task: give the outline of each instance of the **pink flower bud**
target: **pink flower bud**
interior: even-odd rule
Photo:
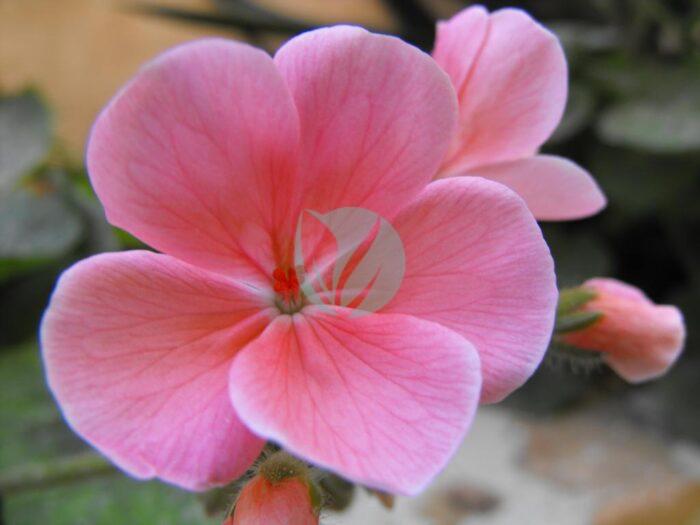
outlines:
[[[675,306],[654,304],[641,290],[615,279],[596,278],[585,282],[582,288],[595,292],[595,297],[580,307],[579,311],[600,312],[602,317],[584,328],[560,335],[563,341],[579,348],[602,352],[605,362],[618,374],[627,381],[635,383],[658,377],[664,374],[680,355],[685,340],[685,328],[682,314]]]
[[[278,453],[269,458],[261,465],[259,473],[247,483],[240,493],[232,514],[223,525],[318,525],[320,501],[319,493],[312,481],[309,480],[306,466],[284,453]]]

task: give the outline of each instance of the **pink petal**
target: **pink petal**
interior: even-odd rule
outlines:
[[[207,39],[183,45],[165,53],[142,70],[103,111],[93,129],[88,148],[87,160],[90,177],[110,221],[159,250],[201,267],[232,275],[255,275],[267,279],[274,268],[275,250],[290,240],[283,227],[291,231],[298,141],[298,118],[289,92],[270,57],[260,50],[222,39]]]
[[[481,165],[514,160],[533,155],[557,127],[564,110],[567,94],[567,68],[565,56],[557,38],[522,11],[515,9],[503,9],[489,15],[483,7],[473,7],[463,11],[448,21],[439,23],[434,58],[449,75],[457,92],[460,108],[459,129],[442,169],[442,176],[453,175]]]
[[[553,326],[557,294],[552,258],[536,222],[521,199],[503,185],[475,177],[457,177],[434,182],[398,216],[394,224],[404,244],[406,259],[406,273],[399,293],[383,311],[407,314],[437,322],[464,336],[476,347],[481,360],[483,380],[482,402],[497,402],[522,385],[538,366],[548,345]]]
[[[71,427],[126,472],[139,478],[157,477],[188,489],[199,489],[228,482],[244,473],[259,453],[264,443],[248,431],[232,408],[227,393],[227,376],[233,354],[262,331],[271,318],[264,301],[226,281],[164,255],[141,251],[99,255],[80,262],[62,275],[42,323],[41,342],[49,385]]]
[[[457,334],[438,325],[408,316],[376,314],[354,317],[345,309],[335,309],[329,313],[318,307],[307,307],[301,315],[278,317],[263,334],[237,356],[231,370],[230,394],[237,412],[252,430],[279,443],[293,453],[357,482],[394,493],[414,494],[420,491],[444,466],[459,444],[473,417],[478,402],[480,383],[478,356],[469,343]]]
[[[592,288],[597,292],[612,296],[616,296],[627,299],[631,301],[637,301],[650,305],[654,304],[641,289],[619,280],[611,278],[599,277],[587,279],[583,286]]]
[[[293,39],[278,51],[275,61],[290,87],[300,115],[302,136],[302,173],[305,178],[305,207],[322,212],[345,206],[365,207],[389,219],[406,199],[411,198],[434,177],[454,132],[457,112],[455,96],[449,80],[429,56],[396,38],[373,34],[356,27],[335,27],[309,32]]]
[[[524,199],[534,216],[540,220],[564,220],[579,219],[596,214],[606,206],[606,199],[602,191],[590,174],[574,163],[564,158],[546,155],[539,155],[530,158],[475,168],[469,174],[491,179],[504,184],[516,192]]]

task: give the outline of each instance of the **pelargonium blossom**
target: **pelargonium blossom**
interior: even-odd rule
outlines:
[[[273,58],[254,47],[221,39],[201,40],[172,49],[149,64],[111,101],[93,126],[87,153],[88,172],[109,220],[162,253],[139,250],[93,256],[68,269],[60,279],[42,323],[41,342],[49,385],[70,427],[125,471],[138,478],[157,478],[195,491],[228,482],[244,474],[269,439],[297,456],[358,482],[389,492],[415,495],[440,471],[465,435],[479,402],[497,402],[524,383],[540,362],[551,334],[557,297],[552,259],[534,218],[521,198],[501,184],[475,177],[432,181],[446,153],[457,122],[457,101],[450,81],[430,57],[398,39],[351,27],[335,27],[302,34],[284,45]],[[304,278],[294,267],[294,235],[305,210],[322,214],[349,207],[374,213],[398,232],[406,258],[398,293],[377,311],[355,316],[350,306],[312,304],[303,294]]]
[[[448,21],[438,22],[434,58],[449,75],[457,93],[459,102],[459,124],[438,176],[475,175],[502,182],[521,195],[539,220],[565,220],[583,218],[599,212],[606,204],[605,197],[591,176],[572,161],[556,156],[538,154],[538,150],[553,133],[561,119],[566,105],[568,85],[566,58],[557,37],[539,24],[522,10],[508,8],[489,13],[483,6],[472,6],[460,12]]]

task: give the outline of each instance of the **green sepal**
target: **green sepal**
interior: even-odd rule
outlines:
[[[558,317],[571,312],[583,306],[590,301],[597,297],[597,293],[590,288],[579,286],[580,287],[569,288],[561,290],[559,294],[559,298],[557,308],[557,315]]]
[[[324,503],[323,493],[319,486],[312,480],[308,479],[306,482],[308,487],[310,500],[313,509],[317,516],[319,514]]]
[[[572,312],[562,315],[558,315],[556,320],[554,329],[555,333],[560,334],[581,330],[590,326],[599,320],[603,316],[602,312],[596,311],[580,311],[576,312]]]

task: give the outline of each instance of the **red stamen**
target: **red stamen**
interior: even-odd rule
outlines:
[[[286,271],[278,267],[273,271],[273,288],[275,292],[279,293],[286,302],[290,302],[299,298],[300,292],[300,284],[296,272],[294,268],[289,268]]]

